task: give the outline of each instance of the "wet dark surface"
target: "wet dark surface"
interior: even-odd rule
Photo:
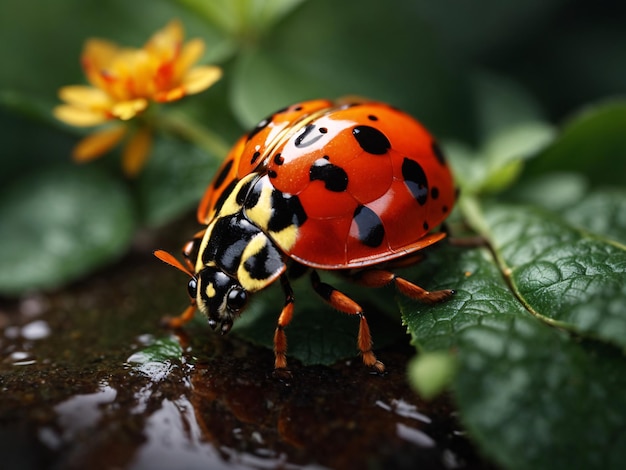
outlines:
[[[377,351],[389,370],[384,376],[372,374],[356,358],[331,366],[302,366],[293,358],[289,364],[294,376],[288,384],[272,377],[273,352],[244,342],[233,335],[222,337],[213,333],[203,321],[195,321],[178,336],[159,327],[161,315],[180,310],[182,277],[174,270],[164,269],[143,249],[93,277],[57,293],[28,296],[19,301],[4,299],[0,304],[0,456],[2,469],[56,468],[124,469],[195,468],[409,468],[487,468],[462,432],[448,397],[423,403],[407,385],[404,372],[413,350],[407,343]]]

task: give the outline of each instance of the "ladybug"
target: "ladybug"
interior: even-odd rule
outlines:
[[[226,334],[244,310],[251,296],[278,280],[286,297],[274,335],[275,371],[285,371],[287,345],[285,329],[292,319],[294,300],[290,280],[309,271],[313,290],[335,309],[359,318],[358,348],[365,364],[383,373],[384,366],[373,353],[370,331],[361,306],[345,294],[320,280],[317,270],[335,271],[365,286],[380,287],[393,283],[403,295],[430,304],[450,298],[454,290],[428,291],[393,273],[392,268],[419,261],[421,250],[443,239],[446,233],[433,230],[445,220],[455,203],[456,193],[451,172],[435,139],[419,122],[403,112],[384,103],[369,101],[346,103],[327,100],[313,100],[291,105],[272,114],[236,142],[208,188],[197,210],[198,221],[206,226],[183,248],[184,264],[162,250],[154,252],[158,258],[191,276],[188,286],[191,304],[180,316],[168,320],[171,327],[178,328],[191,319],[197,307],[207,317],[210,327]]]

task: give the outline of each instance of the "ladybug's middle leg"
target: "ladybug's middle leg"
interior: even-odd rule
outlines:
[[[326,302],[336,309],[344,313],[358,316],[360,321],[357,344],[365,365],[373,367],[379,372],[384,372],[385,368],[383,363],[377,359],[372,349],[372,341],[369,326],[365,317],[361,306],[347,296],[330,285],[322,282],[321,281],[316,271],[311,271],[311,278],[312,285],[317,294],[321,296]]]

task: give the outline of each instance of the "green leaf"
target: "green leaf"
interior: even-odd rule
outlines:
[[[527,317],[516,317],[513,322],[503,319],[493,319],[492,324],[469,329],[460,337],[458,354],[462,362],[454,390],[463,423],[485,453],[505,468],[514,469],[591,468],[614,468],[626,458],[623,436],[626,428],[621,418],[626,412],[626,401],[623,390],[626,385],[626,368],[623,355],[615,350],[593,344],[582,344]]]
[[[595,343],[585,343],[561,330],[550,327],[530,314],[510,289],[488,249],[448,248],[431,251],[431,255],[410,277],[416,280],[431,272],[428,288],[453,287],[458,291],[450,301],[426,307],[408,299],[399,299],[404,319],[421,354],[454,354],[457,366],[451,388],[459,408],[460,418],[483,452],[504,468],[514,469],[587,468],[608,468],[626,458],[626,448],[615,441],[615,437],[624,435],[626,425],[621,418],[626,412],[626,399],[622,391],[626,383],[626,361],[618,350]],[[423,379],[415,369],[410,369],[412,382]]]
[[[588,178],[593,185],[601,185],[614,184],[623,186],[626,173],[626,107],[626,101],[622,99],[616,99],[589,107],[566,122],[559,137],[528,166],[528,175],[538,175],[550,172],[569,171],[581,172]]]
[[[5,188],[0,195],[0,292],[7,294],[17,294],[31,290],[55,288],[119,257],[128,248],[135,226],[135,215],[134,206],[125,187],[107,175],[88,168],[58,166],[32,172]]]
[[[163,362],[181,360],[183,350],[179,342],[176,337],[167,337],[165,338],[157,338],[144,348],[132,354],[127,360],[127,362],[132,364],[143,365],[151,363],[161,363]]]
[[[486,207],[483,220],[478,223],[481,233],[488,238],[497,256],[501,269],[509,281],[513,291],[527,309],[546,321],[582,334],[603,339],[626,349],[626,310],[622,307],[626,297],[626,246],[600,233],[594,233],[577,227],[553,213],[535,207],[496,205]],[[626,197],[626,192],[614,192],[616,206]],[[607,221],[616,219],[610,214],[601,212]],[[587,210],[596,208],[592,204]]]
[[[158,382],[167,378],[175,364],[181,361],[183,350],[178,341],[175,337],[168,337],[154,339],[150,344],[143,349],[132,354],[126,361],[132,368],[142,374],[151,378],[153,382]]]

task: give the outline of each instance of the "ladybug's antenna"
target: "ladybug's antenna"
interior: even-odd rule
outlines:
[[[167,252],[163,250],[156,250],[153,254],[159,259],[169,265],[173,267],[178,269],[191,277],[194,277],[194,274],[190,270],[177,260],[174,256]]]

